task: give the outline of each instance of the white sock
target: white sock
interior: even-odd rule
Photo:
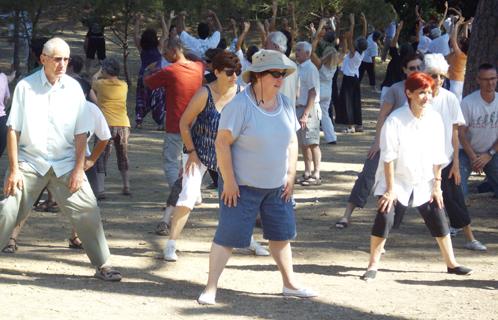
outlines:
[[[176,248],[176,240],[168,240],[166,247],[167,245],[167,247],[171,247]]]

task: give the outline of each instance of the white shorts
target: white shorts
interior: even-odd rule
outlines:
[[[202,180],[204,175],[207,170],[207,167],[201,163],[200,166],[195,166],[193,172],[187,175],[185,168],[186,163],[188,159],[188,154],[182,154],[183,169],[182,184],[182,190],[180,194],[176,205],[186,207],[191,210],[194,208],[196,200],[200,196],[201,192],[201,188]]]

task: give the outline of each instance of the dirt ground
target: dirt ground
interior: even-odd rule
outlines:
[[[177,245],[180,251],[177,263],[168,263],[160,258],[166,238],[157,236],[153,232],[168,193],[162,169],[162,135],[148,117],[144,130],[131,130],[130,151],[132,198],[120,195],[120,180],[116,165],[112,161],[107,182],[107,200],[100,202],[105,231],[113,255],[112,262],[123,273],[124,279],[119,283],[107,283],[93,278],[94,271],[84,252],[67,249],[70,226],[68,219],[60,214],[33,212],[18,240],[19,250],[15,255],[0,254],[0,319],[276,319],[498,319],[498,219],[498,201],[487,195],[472,194],[470,200],[474,231],[477,238],[487,245],[489,251],[482,253],[465,250],[462,234],[453,239],[457,261],[476,270],[473,275],[465,277],[448,275],[434,239],[429,234],[417,213],[411,209],[400,230],[393,232],[387,244],[380,271],[376,280],[367,284],[359,279],[368,262],[369,235],[375,212],[375,201],[371,198],[366,208],[355,212],[350,227],[340,232],[332,226],[342,214],[351,188],[373,138],[379,98],[363,85],[365,132],[351,135],[338,134],[338,145],[321,145],[323,156],[323,186],[310,188],[295,187],[298,236],[293,242],[294,268],[301,283],[318,291],[321,296],[310,300],[283,298],[280,294],[282,287],[279,274],[271,258],[238,253],[233,256],[221,277],[216,306],[201,306],[195,301],[207,280],[209,247],[217,224],[217,193],[203,189],[203,204],[195,209]],[[10,56],[4,43],[1,50],[3,71]],[[4,175],[8,163],[5,156],[0,159],[0,177]],[[71,43],[76,53],[81,53],[81,43],[75,38]],[[133,91],[129,100],[129,115],[133,120]],[[265,244],[259,228],[254,235]],[[473,188],[481,178],[473,176],[471,184]],[[301,160],[297,168],[302,171],[303,165]],[[133,52],[133,61],[137,62],[137,54]]]

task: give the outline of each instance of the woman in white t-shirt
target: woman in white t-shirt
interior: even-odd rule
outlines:
[[[332,81],[337,69],[337,65],[342,61],[341,55],[337,52],[333,46],[327,47],[323,52],[320,58],[316,53],[316,49],[319,42],[325,33],[324,25],[330,20],[325,18],[320,21],[319,26],[312,41],[312,49],[311,60],[315,65],[319,71],[320,79],[320,106],[322,113],[321,125],[324,132],[324,137],[327,144],[335,144],[337,139],[335,132],[333,123],[329,113],[329,109],[332,98]]]
[[[391,228],[399,225],[410,202],[412,206],[417,208],[432,236],[436,238],[447,267],[447,272],[451,274],[466,275],[472,273],[471,269],[458,265],[454,256],[448,225],[445,216],[441,186],[441,166],[447,162],[444,140],[444,125],[440,115],[429,107],[435,85],[433,79],[425,73],[417,72],[410,75],[405,82],[405,90],[408,100],[408,107],[402,107],[394,111],[388,118],[382,128],[380,143],[381,152],[379,165],[377,170],[374,194],[378,196],[378,210],[372,230],[370,248],[370,259],[367,271],[362,275],[362,280],[369,281],[375,279],[379,264],[382,250]]]
[[[353,133],[356,131],[362,131],[361,96],[359,77],[359,70],[365,51],[368,47],[368,43],[364,37],[358,37],[353,46],[354,19],[354,15],[350,14],[350,30],[344,35],[343,51],[345,54],[342,66],[343,76],[338,105],[336,107],[336,123],[347,125],[347,129],[342,132],[346,133]],[[362,19],[365,30],[366,21],[362,14]]]

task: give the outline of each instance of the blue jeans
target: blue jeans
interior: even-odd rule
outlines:
[[[179,177],[179,174],[182,163],[181,157],[183,144],[180,133],[168,133],[166,132],[164,137],[163,152],[163,168],[166,178],[168,184],[171,188]]]
[[[486,174],[487,180],[489,184],[493,190],[494,196],[498,198],[498,156],[496,153],[492,158],[486,165],[483,169],[484,173]],[[463,193],[466,198],[468,194],[468,179],[471,173],[472,168],[470,159],[462,148],[459,152],[460,166],[461,182]]]

